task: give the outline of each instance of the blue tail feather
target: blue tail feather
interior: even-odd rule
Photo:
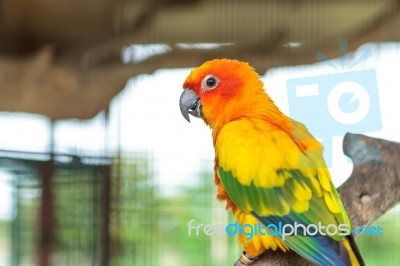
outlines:
[[[344,266],[351,265],[350,259],[347,251],[343,243],[340,241],[335,240],[330,237],[319,234],[312,236],[304,236],[303,230],[299,227],[296,235],[290,236],[286,236],[284,240],[287,245],[295,252],[317,265],[326,266],[330,265],[335,266]],[[283,224],[289,224],[294,225],[295,223],[307,226],[310,222],[299,220],[297,216],[292,218],[290,214],[282,217],[276,216],[261,217],[254,213],[252,214],[267,226],[269,224],[275,224],[277,227],[279,223]]]

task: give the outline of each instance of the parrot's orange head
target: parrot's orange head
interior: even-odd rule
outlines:
[[[203,118],[205,122],[213,128],[219,127],[228,122],[241,117],[253,117],[260,113],[258,109],[265,98],[273,104],[264,91],[263,86],[259,76],[249,64],[235,60],[225,59],[217,59],[206,62],[192,71],[186,79],[183,85],[184,91],[181,96],[180,101],[180,106],[182,114],[186,120],[190,121],[189,114],[194,116]]]

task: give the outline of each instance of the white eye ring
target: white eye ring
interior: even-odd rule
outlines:
[[[213,75],[209,74],[211,75],[207,75],[202,81],[202,82],[201,86],[203,90],[211,90],[217,87],[219,83],[219,79]]]

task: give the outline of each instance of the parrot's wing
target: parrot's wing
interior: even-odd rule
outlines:
[[[343,224],[348,233],[352,232],[348,216],[332,183],[322,156],[322,147],[303,127],[295,128],[297,133],[305,130],[304,134],[309,136],[309,140],[296,140],[300,135],[292,136],[261,121],[247,120],[238,120],[229,123],[222,128],[215,143],[216,153],[218,161],[218,173],[222,183],[229,196],[238,207],[251,213],[265,224],[288,224],[319,225],[326,226]],[[342,242],[347,237],[340,235],[339,231],[329,236],[325,236],[318,234],[313,237],[305,236],[289,236],[284,240],[291,248],[309,260],[321,265],[346,265],[349,260],[348,249]],[[302,234],[301,228],[297,233]]]

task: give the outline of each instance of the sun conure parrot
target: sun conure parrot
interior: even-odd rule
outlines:
[[[259,76],[249,64],[235,60],[225,59],[217,59],[206,62],[192,71],[186,79],[183,85],[184,90],[180,98],[180,110],[185,119],[190,122],[189,115],[202,118],[211,128],[215,153],[215,182],[217,186],[217,199],[226,200],[227,209],[231,209],[238,223],[242,225],[261,223],[265,225],[274,224],[300,224],[305,227],[311,224],[326,226],[343,224],[346,230],[345,235],[331,226],[329,236],[325,230],[312,236],[300,227],[296,235],[287,236],[283,239],[282,234],[270,230],[271,234],[258,234],[249,239],[243,234],[239,236],[239,240],[244,247],[244,251],[240,260],[243,264],[251,264],[257,256],[269,249],[286,251],[290,249],[317,265],[365,265],[352,236],[350,221],[331,179],[323,158],[323,147],[308,131],[305,126],[282,113],[266,93]]]

